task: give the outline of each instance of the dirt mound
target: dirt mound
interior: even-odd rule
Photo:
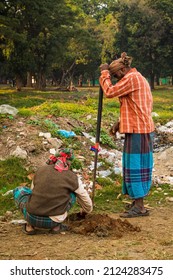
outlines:
[[[84,235],[95,235],[99,237],[104,237],[113,236],[119,238],[120,238],[126,233],[133,231],[139,232],[140,228],[136,226],[133,225],[126,220],[116,219],[112,218],[105,214],[89,214],[85,216],[86,217],[81,219],[77,212],[74,214],[69,215],[68,222],[69,227],[71,232]]]

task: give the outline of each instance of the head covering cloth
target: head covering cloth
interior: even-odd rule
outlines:
[[[54,168],[58,171],[61,172],[69,169],[70,161],[71,161],[75,158],[73,152],[73,150],[68,148],[64,148],[66,149],[61,149],[59,152],[54,155],[51,155],[47,161],[46,163],[49,165],[54,164]]]
[[[130,67],[132,61],[132,57],[127,56],[127,55],[124,51],[121,55],[121,58],[114,60],[109,66],[109,70],[111,75],[113,75],[119,70],[120,70],[125,67]]]

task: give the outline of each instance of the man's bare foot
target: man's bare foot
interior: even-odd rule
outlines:
[[[32,226],[28,223],[26,224],[24,224],[23,228],[23,232],[28,235],[32,235],[36,234],[36,232],[33,226]]]

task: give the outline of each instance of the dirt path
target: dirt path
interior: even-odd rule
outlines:
[[[129,260],[166,259],[173,260],[173,204],[170,203],[168,206],[156,208],[152,210],[150,216],[139,218],[128,219],[128,222],[135,227],[140,227],[141,231],[124,231],[121,238],[113,234],[103,237],[99,237],[93,233],[88,235],[78,234],[72,232],[68,232],[64,234],[52,235],[50,233],[43,231],[38,232],[38,234],[33,236],[28,236],[23,233],[21,229],[21,226],[8,223],[0,223],[0,259],[5,260],[9,259],[14,260],[64,260],[96,260],[125,259]],[[119,218],[118,214],[109,215],[109,217],[117,220]]]

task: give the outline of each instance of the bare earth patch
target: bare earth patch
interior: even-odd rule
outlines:
[[[171,203],[166,207],[161,207],[151,210],[150,216],[130,219],[127,221],[120,219],[118,214],[104,215],[93,215],[81,221],[69,221],[71,228],[69,232],[53,235],[44,230],[38,230],[37,234],[33,236],[25,235],[22,231],[22,225],[14,225],[7,222],[0,222],[0,259],[5,260],[53,260],[95,260],[126,259],[130,260],[165,259],[173,259],[173,207]],[[79,222],[79,231],[75,233],[78,224]],[[95,228],[96,220],[98,222]]]

